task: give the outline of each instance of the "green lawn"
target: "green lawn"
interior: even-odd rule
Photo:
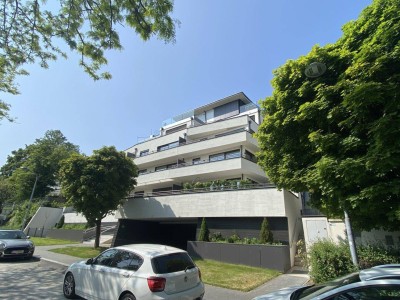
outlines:
[[[281,274],[279,271],[272,270],[247,266],[224,263],[211,260],[204,260],[196,259],[195,261],[201,270],[202,278],[204,283],[220,287],[237,290],[245,292],[253,289],[272,279]],[[101,252],[105,250],[106,248],[81,247],[68,246],[68,247],[49,250],[58,253],[65,254],[86,259],[97,256]]]
[[[49,250],[50,251],[57,253],[65,254],[68,255],[81,258],[91,258],[96,256],[103,251],[107,249],[108,248],[101,248],[103,247],[95,248],[90,246],[86,247],[80,247],[68,246],[68,247]]]
[[[201,271],[203,282],[215,286],[242,291],[244,292],[249,291],[257,287],[281,274],[279,271],[242,265],[231,264],[210,260],[204,260],[196,259],[195,262]]]
[[[48,238],[32,237],[29,239],[32,240],[36,246],[43,246],[56,245],[75,244],[79,244],[79,242],[75,241],[59,239]]]

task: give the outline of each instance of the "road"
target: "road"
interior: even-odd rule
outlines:
[[[63,274],[67,268],[62,265],[48,262],[35,256],[32,260],[0,260],[0,299],[15,300],[65,300],[62,291]],[[243,293],[232,290],[224,289],[206,285],[206,291],[204,300],[249,300],[256,296],[261,295],[274,290],[292,285],[299,285],[303,284],[308,280],[308,276],[297,274],[284,274],[273,280],[268,284],[247,293]]]
[[[11,299],[16,300],[23,299],[34,300],[38,299],[45,300],[54,300],[65,299],[62,293],[62,286],[63,274],[66,268],[66,267],[42,261],[37,258],[28,261],[15,259],[16,260],[0,260],[0,299]]]

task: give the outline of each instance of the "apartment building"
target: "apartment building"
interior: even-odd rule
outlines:
[[[236,234],[243,238],[258,237],[263,218],[267,217],[275,241],[289,245],[291,260],[294,259],[295,246],[301,227],[301,201],[298,194],[283,190],[279,190],[269,181],[264,172],[257,164],[255,153],[259,150],[257,141],[253,136],[261,121],[260,109],[244,93],[240,92],[164,121],[159,132],[125,150],[127,156],[133,159],[139,170],[135,191],[117,213],[115,217],[119,219],[117,232],[114,237],[114,245],[141,242],[157,242],[185,248],[187,241],[194,241],[198,235],[202,218],[206,218],[209,231],[227,236]]]

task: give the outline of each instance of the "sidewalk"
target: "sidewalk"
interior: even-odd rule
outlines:
[[[265,294],[286,287],[300,285],[305,285],[309,281],[309,277],[306,271],[298,267],[294,267],[286,273],[279,276],[259,287],[249,292],[243,292],[207,285],[204,300],[249,300],[257,296]],[[84,259],[62,254],[55,253],[48,250],[70,246],[78,246],[87,247],[87,244],[71,244],[69,245],[36,246],[35,253],[34,255],[42,260],[61,265],[67,267],[71,264],[78,261],[84,260]]]

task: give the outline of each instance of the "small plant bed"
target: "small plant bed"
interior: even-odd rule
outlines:
[[[259,268],[241,265],[237,265],[210,260],[194,259],[201,271],[203,282],[215,286],[242,291],[245,292],[249,291],[280,275],[281,273],[277,271],[263,268]]]
[[[79,244],[78,242],[69,240],[59,239],[49,238],[31,237],[30,240],[32,240],[34,242],[35,246],[45,246],[56,245],[75,244]]]
[[[86,259],[95,257],[108,248],[101,247],[95,248],[89,246],[87,247],[79,246],[75,247],[73,246],[69,246],[69,247],[53,249],[49,251],[61,254],[69,255],[72,256]]]

